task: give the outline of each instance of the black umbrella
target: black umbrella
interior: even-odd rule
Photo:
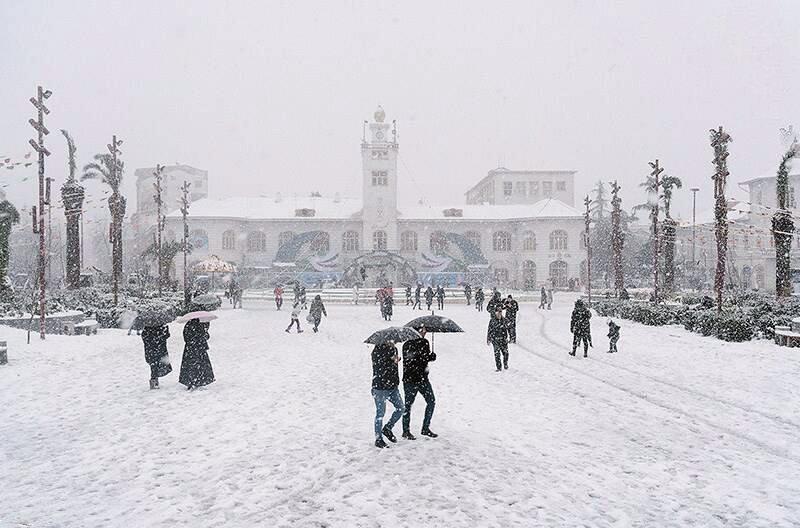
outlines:
[[[137,324],[139,327],[152,326],[160,326],[168,324],[176,319],[176,315],[170,310],[149,310],[139,312],[134,323],[135,328]]]
[[[422,337],[417,331],[409,327],[390,327],[385,329],[376,331],[368,338],[364,342],[368,344],[373,344],[377,345],[389,342],[397,343],[398,342],[404,342],[409,340],[418,339]]]
[[[418,330],[424,328],[426,332],[434,333],[446,333],[465,332],[460,326],[450,319],[446,317],[431,314],[419,317],[407,323],[405,326]],[[434,335],[431,335],[431,349],[434,350]]]

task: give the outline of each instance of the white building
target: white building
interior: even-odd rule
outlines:
[[[534,195],[527,193],[517,201],[438,205],[398,205],[397,200],[398,173],[397,160],[399,146],[394,126],[385,122],[385,114],[380,106],[366,129],[362,145],[362,196],[358,199],[313,195],[301,197],[252,197],[199,200],[190,207],[190,230],[193,247],[192,261],[213,254],[238,265],[240,271],[261,283],[298,277],[309,283],[324,279],[361,282],[360,275],[364,270],[367,284],[423,282],[457,284],[465,280],[477,284],[534,289],[549,280],[562,289],[579,282],[585,266],[582,214],[565,202],[573,203],[573,171],[503,171],[536,179],[550,173],[562,199],[553,197],[534,199]],[[170,237],[182,232],[180,212],[167,215],[167,231]],[[481,183],[499,178],[499,171],[492,171]]]

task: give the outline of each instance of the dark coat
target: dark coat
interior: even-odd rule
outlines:
[[[372,352],[372,363],[373,369],[372,388],[379,390],[391,390],[396,389],[399,385],[399,375],[398,366],[395,360],[397,356],[397,349],[392,343],[385,343],[375,346]]]
[[[506,346],[508,343],[508,327],[505,318],[501,318],[499,319],[493,316],[489,322],[487,334],[487,341],[497,346],[498,345]]]
[[[614,321],[609,321],[608,325],[609,327],[609,332],[607,336],[610,338],[619,338],[620,332],[620,326],[613,322]]]
[[[466,286],[465,284],[464,290],[465,296],[469,297],[472,293],[472,290],[469,284],[467,284]]]
[[[485,300],[485,295],[482,289],[479,288],[476,292],[475,294],[475,298],[476,302],[481,303]]]
[[[431,352],[429,342],[424,338],[412,340],[405,342],[402,349],[403,353],[403,380],[404,384],[420,384],[428,381],[428,363],[436,360],[436,354]]]
[[[431,304],[434,296],[434,292],[432,288],[428,287],[425,292],[425,295],[426,303]]]
[[[439,286],[436,291],[436,297],[441,300],[442,299],[444,299],[445,295],[445,291],[443,287]]]
[[[418,303],[420,301],[421,295],[421,286],[417,286],[415,290],[415,299]]]
[[[505,306],[499,294],[495,294],[488,303],[486,307],[487,312],[494,318],[494,314],[498,309],[503,310]]]
[[[383,312],[388,315],[392,315],[393,313],[393,307],[394,301],[392,296],[388,295],[386,295],[383,300]]]
[[[571,317],[570,331],[574,334],[588,337],[590,334],[590,323],[591,313],[585,306],[581,305],[582,306],[576,306],[573,311]]]
[[[519,311],[519,305],[517,301],[513,299],[510,300],[506,299],[505,303],[506,317],[511,319],[515,319],[518,311]]]
[[[143,328],[141,335],[144,344],[145,360],[151,366],[156,365],[158,378],[168,374],[172,371],[172,367],[170,363],[167,348],[167,340],[170,336],[168,326],[148,326]]]
[[[309,309],[309,314],[312,319],[319,321],[324,313],[327,318],[327,314],[322,300],[314,299]]]
[[[213,371],[208,354],[208,323],[202,323],[196,318],[186,323],[183,332],[185,346],[180,371],[179,382],[189,388],[203,386],[211,383],[215,380]]]

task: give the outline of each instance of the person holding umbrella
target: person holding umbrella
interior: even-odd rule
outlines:
[[[210,320],[217,317],[205,312],[193,312],[183,317],[182,320],[187,320],[183,333],[185,344],[179,378],[179,382],[184,385],[190,390],[207,385],[215,381],[213,370],[208,354],[209,327],[211,323],[201,321],[201,317]]]
[[[429,343],[425,337],[426,331],[424,326],[417,329],[421,337],[417,339],[406,341],[402,347],[403,355],[403,380],[405,400],[405,410],[402,423],[403,429],[402,437],[411,440],[417,439],[410,430],[411,409],[418,392],[425,399],[426,407],[421,431],[421,435],[436,438],[438,435],[429,429],[435,406],[435,396],[428,375],[428,363],[436,360],[436,354],[431,351]]]
[[[166,324],[144,326],[141,333],[141,337],[144,345],[145,360],[150,367],[151,374],[150,379],[150,390],[159,389],[159,383],[158,378],[167,375],[172,371],[167,348],[167,340],[170,336],[168,328]]]
[[[376,411],[374,422],[375,446],[379,448],[385,448],[389,446],[384,442],[383,436],[393,443],[397,441],[392,431],[393,426],[402,418],[405,409],[403,400],[398,389],[399,383],[399,374],[397,365],[400,360],[394,342],[390,341],[375,345],[372,353],[372,365],[373,369],[372,386],[372,395],[375,403]],[[394,411],[388,422],[383,426],[383,420],[387,399],[394,405]]]
[[[502,308],[498,306],[489,322],[487,334],[487,345],[492,344],[494,351],[497,373],[501,371],[501,366],[508,370],[508,329],[506,321],[503,317]],[[502,357],[502,366],[501,363],[501,355]]]

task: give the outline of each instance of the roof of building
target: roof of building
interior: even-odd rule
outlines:
[[[742,185],[758,182],[758,181],[774,179],[777,177],[776,170],[770,173],[766,173],[744,181],[738,182]],[[795,159],[790,165],[789,176],[800,176],[800,160]]]
[[[238,197],[222,199],[201,199],[191,203],[189,215],[193,218],[226,218],[258,220],[318,219],[338,220],[357,218],[362,208],[362,201],[358,199],[302,196],[279,199],[272,197]],[[399,220],[431,220],[436,219],[459,220],[502,220],[524,218],[582,218],[581,212],[557,199],[545,199],[534,204],[518,205],[414,205],[399,207]],[[299,209],[314,209],[314,216],[297,215]],[[166,216],[179,219],[181,213],[177,211]],[[460,213],[460,215],[445,215],[445,211]]]
[[[539,201],[533,204],[494,205],[484,204],[452,205],[419,205],[399,207],[400,218],[406,220],[430,220],[435,219],[462,220],[501,220],[523,218],[582,218],[581,212],[559,200],[550,198]],[[452,209],[461,210],[461,216],[446,216],[444,212]]]

